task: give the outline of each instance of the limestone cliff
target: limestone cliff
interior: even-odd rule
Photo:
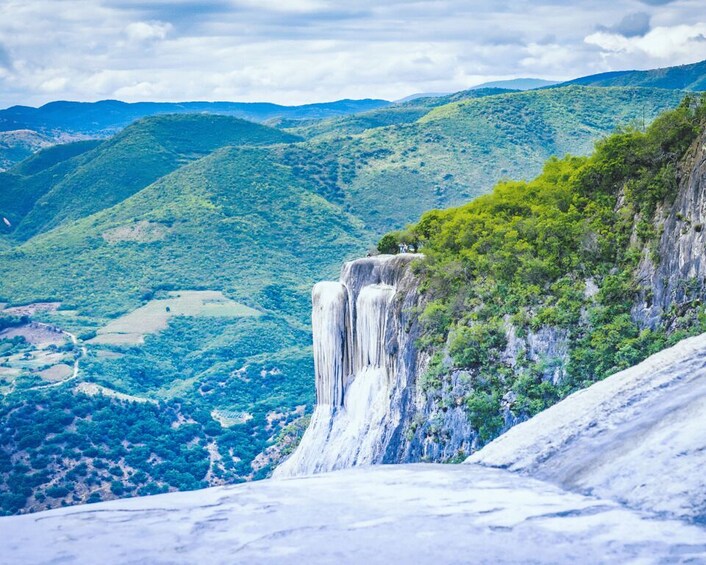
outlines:
[[[706,296],[706,230],[706,136],[705,132],[692,147],[677,174],[678,190],[671,205],[667,204],[658,216],[656,228],[661,234],[656,248],[644,250],[636,280],[641,287],[640,299],[633,310],[633,315],[644,327],[654,327],[667,317],[677,317],[684,314],[687,309]]]

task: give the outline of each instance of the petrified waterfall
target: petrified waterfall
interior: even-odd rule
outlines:
[[[418,256],[411,254],[395,255],[384,255],[352,261],[344,265],[340,282],[322,282],[315,285],[312,294],[312,321],[317,403],[311,422],[297,450],[276,471],[275,476],[300,475],[369,463],[379,463],[395,457],[392,453],[397,449],[400,426],[404,423],[400,416],[410,398],[409,390],[413,385],[420,362],[414,343],[415,336],[408,313],[417,303],[416,283],[410,273],[409,263]]]
[[[348,373],[350,365],[349,351],[346,345],[349,321],[347,290],[341,283],[333,282],[322,282],[315,285],[312,294],[312,317],[313,347],[316,381],[317,406],[341,405],[343,397],[343,379]]]

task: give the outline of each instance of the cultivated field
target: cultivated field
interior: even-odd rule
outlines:
[[[219,291],[189,291],[169,291],[167,298],[151,300],[143,306],[112,321],[98,331],[97,336],[88,343],[115,345],[127,345],[144,343],[145,336],[166,329],[170,318],[177,316],[234,318],[259,316],[261,312],[227,298]]]

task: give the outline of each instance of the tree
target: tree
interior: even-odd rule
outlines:
[[[388,233],[382,237],[377,246],[378,251],[383,254],[397,254],[399,251],[399,245],[397,239],[396,234],[392,233]]]

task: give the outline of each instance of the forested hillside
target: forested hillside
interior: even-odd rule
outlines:
[[[706,60],[693,64],[642,71],[619,71],[604,73],[580,78],[564,83],[588,86],[599,86],[604,87],[627,86],[685,90],[690,91],[701,91],[706,90]]]
[[[110,139],[91,149],[91,142],[69,145],[68,148],[89,149],[69,160],[46,158],[47,154],[55,155],[59,150],[44,152],[44,165],[37,171],[37,159],[32,159],[33,169],[23,164],[15,172],[1,173],[0,182],[16,183],[15,194],[3,199],[0,211],[15,226],[12,232],[15,238],[23,240],[68,221],[78,219],[116,204],[169,173],[224,146],[261,145],[297,141],[296,137],[278,130],[227,116],[186,114],[154,117],[137,122]],[[72,157],[67,151],[65,158]],[[57,172],[54,167],[64,169]]]
[[[633,123],[638,127],[648,123],[661,112],[678,104],[684,94],[677,91],[634,88],[569,88],[521,92],[463,99],[431,108],[429,112],[412,123],[366,130],[359,135],[330,135],[310,140],[312,149],[322,155],[319,161],[341,171],[338,176],[351,211],[362,218],[378,233],[404,225],[431,208],[441,208],[459,204],[486,192],[498,181],[505,178],[530,179],[540,172],[544,162],[552,155],[587,154],[592,150],[594,142],[620,125]]]

